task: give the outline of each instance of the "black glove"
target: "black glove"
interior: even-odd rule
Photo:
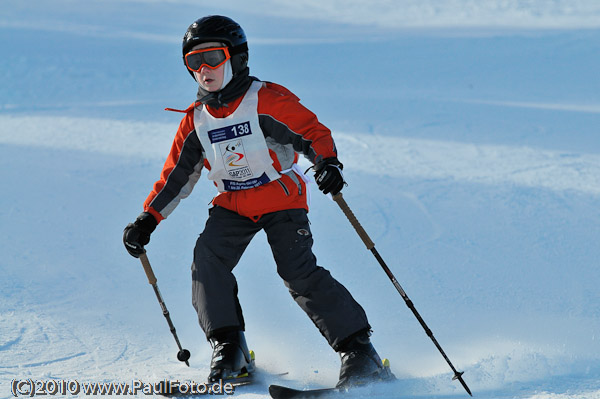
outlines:
[[[325,194],[330,193],[334,195],[340,192],[345,184],[342,172],[343,166],[336,157],[327,158],[313,166],[315,173],[314,178],[320,190]]]
[[[137,258],[145,252],[144,245],[149,243],[151,233],[154,231],[158,223],[153,215],[144,211],[137,218],[134,223],[129,223],[124,230],[123,237],[123,241],[126,249],[132,256]]]

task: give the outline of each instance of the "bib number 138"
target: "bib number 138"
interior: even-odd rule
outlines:
[[[230,126],[231,132],[235,138],[236,137],[243,136],[252,134],[251,133],[251,131],[249,122],[246,122]]]

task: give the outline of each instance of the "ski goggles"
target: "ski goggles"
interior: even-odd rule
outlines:
[[[185,63],[188,69],[194,72],[199,72],[204,65],[212,69],[218,68],[231,58],[229,51],[227,47],[213,47],[209,48],[196,50],[190,52],[185,55]]]

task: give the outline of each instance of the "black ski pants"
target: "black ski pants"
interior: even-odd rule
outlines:
[[[257,222],[221,207],[213,207],[211,211],[204,230],[197,240],[192,267],[192,288],[193,304],[198,314],[200,325],[208,338],[220,330],[237,329],[244,330],[244,320],[238,299],[236,278],[232,272],[254,235],[261,230],[265,230],[277,267],[277,271],[296,302],[307,314],[331,346],[337,350],[341,342],[358,331],[370,329],[364,310],[353,298],[346,288],[331,276],[330,272],[316,264],[316,258],[312,251],[313,241],[306,209],[292,209],[265,214]]]

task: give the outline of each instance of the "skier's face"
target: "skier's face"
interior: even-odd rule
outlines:
[[[214,69],[210,68],[205,65],[198,71],[193,74],[201,87],[210,92],[212,92],[220,90],[222,86],[224,77],[224,68],[228,66],[228,62]],[[205,42],[207,43],[202,43],[193,47],[191,51],[214,47],[223,47],[222,43],[216,42]]]

